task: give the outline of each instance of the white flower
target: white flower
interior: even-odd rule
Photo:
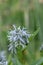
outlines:
[[[14,29],[9,31],[8,32],[8,36],[7,36],[9,41],[10,41],[11,44],[9,44],[9,50],[12,50],[14,46],[15,49],[18,45],[20,45],[24,48],[26,45],[26,44],[30,43],[29,42],[28,38],[30,38],[31,34],[27,32],[27,29],[26,28],[22,28],[22,30],[20,26],[18,28],[14,25],[13,24]]]

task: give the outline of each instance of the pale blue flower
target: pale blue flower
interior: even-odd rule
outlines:
[[[0,65],[8,65],[8,62],[6,60],[5,51],[0,51]]]
[[[40,51],[43,51],[43,43],[40,48]]]
[[[26,45],[26,44],[30,43],[29,42],[28,38],[29,39],[31,35],[31,34],[27,32],[27,29],[23,27],[22,30],[20,26],[17,28],[14,24],[13,26],[13,30],[8,31],[8,37],[7,35],[9,42],[10,40],[9,49],[10,50],[12,50],[16,48],[17,48],[18,45],[23,47],[24,49]],[[14,47],[15,48],[13,48],[13,47]]]

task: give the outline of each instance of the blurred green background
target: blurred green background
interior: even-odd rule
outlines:
[[[0,50],[6,50],[7,48],[7,46],[9,43],[7,39],[7,32],[10,28],[11,30],[12,25],[15,24],[15,25],[23,27],[24,26],[25,27],[32,33],[38,29],[40,27],[39,33],[37,35],[31,43],[31,45],[30,43],[31,49],[28,51],[31,51],[33,53],[34,57],[35,60],[36,58],[36,60],[40,58],[42,56],[43,58],[43,55],[39,55],[41,54],[40,49],[41,44],[43,44],[43,0],[0,0]],[[33,57],[29,58],[32,59],[32,58]],[[43,65],[43,64],[42,63],[42,65]]]

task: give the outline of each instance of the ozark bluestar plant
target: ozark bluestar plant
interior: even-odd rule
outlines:
[[[6,51],[1,51],[0,54],[0,65],[8,65],[8,63],[6,59],[5,52]]]
[[[14,24],[13,26],[13,30],[8,31],[8,35],[7,36],[10,43],[8,46],[9,46],[9,52],[10,50],[13,54],[13,52],[16,53],[16,48],[20,46],[21,46],[23,50],[29,42],[29,37],[30,39],[31,34],[27,32],[27,29],[23,27],[22,29],[19,25],[18,29]]]

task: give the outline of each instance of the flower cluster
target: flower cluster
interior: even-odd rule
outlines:
[[[17,46],[22,46],[23,49],[29,42],[28,38],[30,38],[31,34],[27,32],[27,29],[25,28],[21,28],[19,25],[18,29],[14,24],[13,27],[15,29],[8,31],[8,37],[7,35],[9,42],[10,40],[9,49],[10,50],[11,50],[15,52],[17,50],[15,48],[19,47]]]
[[[1,51],[0,54],[0,65],[7,65],[8,62],[6,60],[5,51]]]

